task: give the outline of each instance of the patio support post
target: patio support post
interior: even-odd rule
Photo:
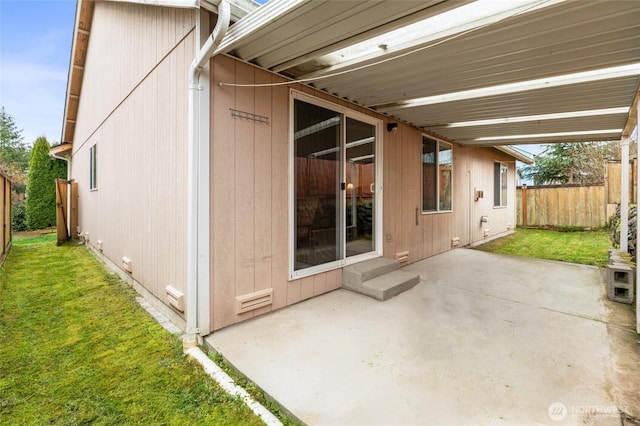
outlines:
[[[623,136],[621,140],[621,201],[620,208],[621,212],[620,221],[620,249],[628,253],[628,241],[629,229],[628,225],[629,213],[629,136]]]

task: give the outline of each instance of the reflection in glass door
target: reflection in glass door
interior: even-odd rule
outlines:
[[[342,115],[334,111],[295,99],[294,108],[294,163],[295,233],[294,270],[299,270],[336,261],[342,258],[341,216],[342,194],[341,188],[342,176],[341,157]]]
[[[346,255],[348,257],[371,252],[375,250],[375,147],[376,126],[347,117],[346,122],[346,150],[345,173],[346,186],[345,197],[346,215],[345,219]]]
[[[378,121],[346,110],[333,110],[332,105],[317,101],[304,101],[304,95],[298,93],[293,100],[293,154],[292,171],[293,175],[292,276],[297,277],[306,275],[378,254],[376,239],[378,235],[379,218],[376,209],[376,142]]]

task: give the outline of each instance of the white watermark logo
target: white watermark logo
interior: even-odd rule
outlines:
[[[572,406],[568,408],[562,402],[553,402],[548,408],[548,415],[550,419],[556,422],[559,422],[563,420],[568,416],[577,417],[575,416],[592,415],[607,416],[612,417],[619,416],[621,411],[625,411],[625,407],[620,407],[613,405],[608,406],[602,405],[586,405]]]
[[[568,411],[566,406],[560,402],[554,402],[549,406],[548,410],[548,414],[551,420],[558,422],[563,420],[566,418]]]

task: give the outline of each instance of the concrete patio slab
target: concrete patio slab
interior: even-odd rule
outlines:
[[[596,268],[459,249],[402,268],[420,274],[421,282],[411,290],[383,303],[345,290],[339,290],[219,331],[205,340],[233,365],[305,423],[313,425],[530,424],[620,424],[620,415],[612,397],[610,356],[600,271]]]

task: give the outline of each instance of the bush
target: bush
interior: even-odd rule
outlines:
[[[637,231],[637,219],[636,215],[637,209],[635,205],[629,205],[629,218],[628,223],[629,227],[628,238],[628,251],[631,255],[635,255],[636,245],[637,237],[636,239]],[[621,212],[620,205],[617,206],[616,212],[609,220],[609,234],[610,240],[614,248],[620,248],[620,220]]]
[[[26,217],[26,213],[25,202],[22,200],[16,200],[12,202],[12,210],[11,215],[12,231],[25,231],[27,228]]]
[[[45,137],[40,137],[36,141],[33,147],[30,159],[26,192],[26,220],[28,229],[41,229],[56,225],[55,179],[66,177],[66,164],[61,160],[54,159],[49,156],[49,144]]]

